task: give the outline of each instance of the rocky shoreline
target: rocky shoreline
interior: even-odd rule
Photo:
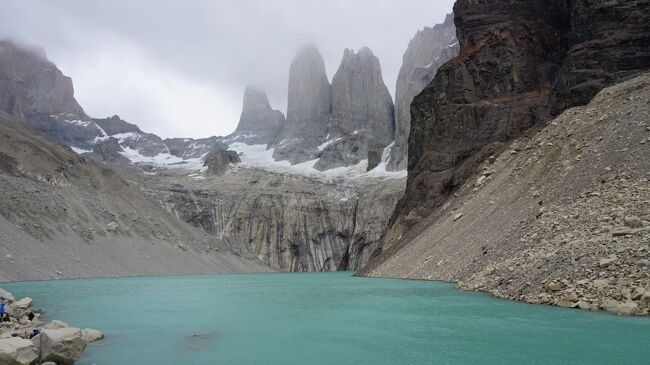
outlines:
[[[7,365],[70,365],[75,363],[82,355],[86,347],[90,343],[101,340],[105,337],[100,331],[92,329],[83,329],[72,327],[60,320],[45,321],[44,313],[32,307],[33,299],[29,297],[18,300],[9,292],[0,288],[0,303],[5,307],[0,324],[0,364]]]

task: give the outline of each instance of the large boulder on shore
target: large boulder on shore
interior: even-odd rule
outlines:
[[[87,344],[84,340],[82,331],[77,328],[60,328],[58,329],[45,329],[37,336],[32,339],[33,343],[40,348],[41,356],[41,361],[52,361],[60,365],[72,365],[80,358],[84,351]]]
[[[24,310],[28,309],[32,304],[33,303],[33,299],[29,297],[26,297],[19,300],[14,303],[14,307],[19,309]]]
[[[10,302],[13,302],[15,299],[15,297],[9,292],[1,288],[0,289],[0,300],[6,300]]]
[[[10,337],[12,338],[0,339],[0,364],[7,365],[30,365],[35,363],[38,357],[38,350],[31,341],[17,337]]]

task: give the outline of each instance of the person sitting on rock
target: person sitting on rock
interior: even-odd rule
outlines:
[[[27,317],[29,321],[34,321],[32,320],[36,317],[35,316],[33,312],[30,312]]]
[[[30,334],[29,339],[31,339],[40,334],[40,330],[38,329],[33,329],[32,333]]]
[[[2,322],[4,318],[5,314],[5,306],[4,301],[0,301],[0,322]]]

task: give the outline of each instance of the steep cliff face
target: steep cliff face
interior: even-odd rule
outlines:
[[[569,107],[588,103],[602,88],[637,74],[650,67],[650,1],[645,0],[623,1],[593,1],[583,0],[571,2],[569,9],[570,21],[570,31],[567,36],[568,48],[559,73],[552,105],[553,112],[556,114]]]
[[[395,137],[395,144],[391,151],[391,155],[388,165],[388,170],[402,170],[406,169],[408,145],[408,138],[410,130],[411,113],[410,108],[413,98],[421,92],[433,79],[439,67],[456,56],[459,49],[453,15],[449,14],[443,23],[430,28],[427,27],[417,33],[410,42],[403,58],[403,62],[398,75],[395,99],[395,120],[396,126]]]
[[[313,47],[305,47],[297,55],[291,63],[289,77],[289,88],[286,124],[278,139],[274,153],[274,157],[279,160],[288,160],[293,164],[311,160],[318,151],[317,146],[321,144],[327,132],[332,105],[331,86],[327,78],[324,61],[318,50]]]
[[[315,164],[316,169],[324,170],[344,166],[354,165],[367,158],[368,150],[381,150],[393,140],[394,130],[394,110],[392,98],[383,80],[379,61],[368,48],[361,48],[358,53],[348,49],[345,50],[341,64],[332,81],[332,111],[327,140],[324,145],[319,161]]]
[[[247,87],[244,94],[242,111],[238,126],[233,134],[227,137],[228,140],[247,143],[248,144],[270,144],[276,140],[284,125],[285,119],[282,112],[272,109],[265,93],[257,90],[251,87]]]
[[[225,241],[230,247],[250,250],[265,264],[282,271],[318,271],[357,270],[367,263],[373,254],[379,247],[392,210],[403,189],[403,179],[371,179],[352,182],[329,182],[299,175],[273,173],[268,171],[240,168],[236,173],[219,176],[208,176],[202,181],[168,172],[160,172],[160,176],[139,175],[140,183],[145,188],[145,192],[182,220],[201,228],[206,232]]]
[[[453,281],[464,289],[485,291],[499,297],[587,310],[605,310],[627,315],[650,315],[650,183],[650,122],[650,72],[604,89],[586,106],[569,109],[539,131],[531,130],[513,141],[506,152],[489,159],[439,208],[408,232],[400,241],[365,268],[361,274],[382,277]]]
[[[441,67],[433,81],[413,101],[411,110],[412,118],[409,146],[408,178],[406,192],[396,211],[390,237],[393,241],[399,238],[405,229],[429,214],[472,174],[479,162],[499,151],[505,143],[537,123],[548,121],[554,111],[590,99],[601,87],[622,77],[650,68],[648,33],[650,8],[647,1],[611,1],[604,4],[587,1],[509,1],[493,0],[480,2],[460,0],[454,8],[456,26],[461,48],[458,57]],[[630,53],[626,51],[629,45],[635,45]],[[597,58],[587,55],[601,53]]]
[[[12,116],[22,119],[41,114],[50,115],[65,114],[77,120],[86,120],[89,119],[74,98],[74,92],[71,79],[65,76],[47,59],[43,53],[16,46],[11,41],[0,41],[0,109]]]

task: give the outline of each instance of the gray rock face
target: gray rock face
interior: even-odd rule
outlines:
[[[231,164],[237,163],[241,161],[236,151],[231,151],[220,148],[212,152],[207,155],[203,166],[208,166],[207,175],[223,175]]]
[[[41,334],[33,339],[34,344],[39,346],[42,360],[49,361],[64,365],[73,365],[81,356],[86,348],[87,344],[83,339],[82,331],[77,328],[71,328],[52,329],[46,329],[42,330]]]
[[[25,339],[18,337],[12,337],[8,338],[0,339],[0,363],[8,365],[27,365],[34,364],[38,357],[38,349],[34,346],[30,340]]]
[[[227,148],[223,137],[216,137],[212,137],[199,139],[183,138],[176,138],[166,139],[162,142],[167,146],[170,154],[184,159],[199,158],[210,152],[219,148]]]
[[[117,139],[109,136],[109,139],[98,143],[95,146],[92,153],[93,155],[92,157],[98,160],[109,162],[128,162],[128,159],[119,153],[124,151],[119,144]]]
[[[394,109],[391,96],[383,81],[379,60],[375,57],[370,49],[363,48],[357,53],[346,49],[340,66],[333,79],[332,88],[332,95],[333,105],[328,140],[334,142],[327,145],[322,152],[321,157],[316,167],[322,170],[343,166],[349,166],[367,158],[368,150],[376,151],[384,148],[393,140],[394,130]]]
[[[226,138],[233,142],[243,142],[249,144],[269,144],[275,141],[281,131],[285,121],[285,118],[282,112],[272,109],[265,93],[257,90],[251,87],[246,87],[243,102],[243,107],[239,123],[234,133]]]
[[[187,177],[169,176],[169,180],[157,178],[154,185],[149,184],[146,191],[152,199],[158,201],[177,217],[202,229],[213,236],[222,238],[230,247],[238,247],[251,252],[264,263],[278,270],[287,271],[316,271],[359,270],[381,246],[381,240],[393,209],[403,190],[404,179],[371,180],[358,181],[353,184],[343,183],[330,183],[299,175],[283,174],[251,169],[239,169],[236,174],[228,174],[197,181]]]
[[[314,168],[323,171],[334,168],[355,165],[364,160],[370,160],[369,155],[377,155],[381,156],[384,148],[383,144],[378,143],[375,139],[357,133],[344,137],[339,137],[335,139],[323,149],[322,153],[318,161],[314,164]],[[377,167],[377,163],[372,167]],[[369,162],[369,167],[372,165]]]
[[[64,114],[75,120],[85,120],[89,119],[77,102],[74,98],[74,92],[71,79],[63,75],[59,69],[40,52],[19,47],[9,41],[0,41],[0,109],[12,116],[23,119],[39,114],[52,115]]]
[[[54,139],[64,144],[86,150],[92,150],[98,138],[106,137],[102,130],[98,125],[91,121],[81,121],[65,114],[56,115],[40,114],[29,115],[26,121],[28,125],[32,128],[42,132]]]
[[[318,151],[317,146],[321,144],[327,133],[332,104],[331,86],[327,78],[324,61],[317,49],[313,47],[307,47],[302,49],[294,59],[290,67],[287,118],[284,128],[275,145],[274,158],[278,160],[288,160],[293,164],[311,160]]]
[[[117,114],[113,116],[108,118],[101,119],[97,119],[93,118],[93,122],[103,129],[108,136],[113,135],[127,133],[140,133],[142,132],[138,126],[134,124],[129,123],[121,119]]]
[[[345,137],[355,134],[360,134],[375,140],[379,144],[387,145],[393,140],[394,130],[394,110],[391,96],[383,80],[379,60],[369,48],[364,47],[357,53],[351,50],[346,49],[340,66],[332,81],[332,107],[330,138]]]
[[[410,107],[413,100],[433,79],[439,67],[456,56],[459,50],[453,17],[450,13],[443,23],[431,28],[427,27],[417,33],[410,43],[403,57],[403,63],[398,76],[395,99],[395,121],[396,125],[395,140],[387,168],[394,171],[407,169],[408,138],[410,130],[411,112]]]

